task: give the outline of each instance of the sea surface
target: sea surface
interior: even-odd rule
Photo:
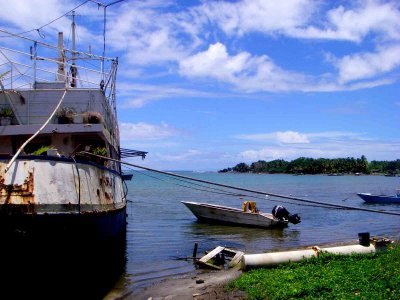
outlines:
[[[223,246],[249,253],[260,253],[271,250],[276,251],[329,243],[358,242],[358,232],[369,232],[371,236],[400,239],[400,217],[367,212],[323,208],[288,200],[248,193],[244,196],[232,195],[244,192],[217,187],[211,187],[201,183],[193,183],[146,171],[142,172],[132,171],[134,175],[132,181],[127,182],[128,191],[128,218],[125,272],[118,284],[123,293],[135,291],[164,279],[197,270],[192,260],[182,259],[192,256],[194,243],[198,243],[198,257],[217,246]],[[400,186],[400,177],[370,176],[285,175],[249,174],[231,174],[183,172],[176,173],[204,180],[271,193],[294,196],[324,202],[370,209],[400,212],[400,205],[393,204],[379,205],[365,203],[355,193],[366,192],[393,195]],[[285,229],[259,229],[198,223],[194,215],[180,201],[193,201],[220,204],[240,208],[244,200],[252,200],[257,202],[257,208],[269,213],[274,205],[280,204],[286,207],[290,213],[298,213],[301,217],[301,223],[296,225],[291,224]]]

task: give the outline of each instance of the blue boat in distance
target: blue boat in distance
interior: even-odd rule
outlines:
[[[396,195],[377,195],[369,193],[357,193],[358,196],[368,203],[399,203],[400,205],[400,190],[397,190],[397,191]]]

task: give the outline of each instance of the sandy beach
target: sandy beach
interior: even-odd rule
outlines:
[[[245,293],[238,291],[225,291],[224,285],[230,281],[240,276],[242,272],[237,268],[224,271],[207,271],[205,270],[194,273],[169,278],[163,281],[141,289],[126,292],[123,294],[118,295],[111,293],[104,300],[144,300],[153,299],[151,300],[190,299],[202,300],[211,299],[245,299]]]

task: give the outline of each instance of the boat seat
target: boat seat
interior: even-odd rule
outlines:
[[[256,202],[254,201],[244,201],[242,206],[242,210],[245,212],[249,212],[256,213],[258,212],[258,209],[256,207]]]

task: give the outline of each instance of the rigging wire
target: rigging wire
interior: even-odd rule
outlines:
[[[220,192],[217,194],[224,194],[233,196],[237,196],[242,197],[247,196],[249,195],[242,194],[232,193],[228,191],[222,189],[214,188],[199,184],[194,183],[191,181],[189,181],[177,178],[171,177],[171,179],[173,179],[177,181],[181,181],[189,184],[205,188],[205,189],[217,191]],[[152,176],[143,172],[138,171],[130,167],[126,167],[129,169],[133,171],[148,177],[156,179],[162,181],[166,182],[170,182],[171,181],[164,180],[158,177],[154,176]],[[204,190],[199,189],[197,190],[205,191],[207,190]],[[190,188],[192,187],[186,186],[184,186]]]
[[[57,21],[68,14],[80,7],[82,6],[88,2],[94,2],[90,0],[86,0],[77,6],[73,8],[67,12],[53,20],[37,28],[36,28],[22,32],[6,36],[0,36],[0,38],[4,37],[8,37],[12,36],[25,34],[28,33],[35,31],[37,31],[40,37],[43,38],[46,36],[44,34],[40,32],[40,30],[49,25]]]
[[[133,164],[119,160],[91,153],[84,151],[80,152],[80,153],[97,157],[127,165],[138,168],[158,173],[186,179],[218,186],[257,194],[266,195],[274,197],[287,199],[294,200],[300,202],[322,205],[325,205],[333,208],[355,210],[383,214],[400,216],[400,212],[384,211],[351,206],[334,204],[297,197],[290,196],[272,193],[261,191],[253,190],[245,188],[228,185],[194,178],[169,172],[162,171],[154,169]]]
[[[226,191],[221,189],[208,187],[204,185],[193,183],[193,181],[185,180],[178,178],[172,177],[172,179],[179,181],[180,181],[191,184],[197,186],[203,187],[207,189],[219,191],[223,191],[222,195],[223,194],[230,195],[240,197],[244,197],[255,198],[265,200],[273,201],[277,201],[278,200],[266,199],[265,197],[255,196],[257,195],[243,194],[237,194]],[[280,202],[292,204],[297,205],[327,208],[332,208],[332,207],[321,205],[311,204],[313,205],[307,204],[301,204],[290,202],[291,201],[280,200]],[[208,192],[205,190],[197,189],[203,191],[204,191]],[[222,193],[218,193],[216,194],[220,194]],[[213,191],[208,191],[211,192]]]
[[[187,188],[204,192],[227,195],[232,196],[247,196],[242,194],[237,194],[226,191],[219,189],[212,188],[205,186],[197,184],[192,183],[187,181],[181,181],[186,182],[190,184],[204,187],[205,189],[196,188],[189,186],[181,184],[175,183],[175,185]],[[146,174],[143,172],[138,171],[133,169],[129,169],[131,170],[145,176],[155,179],[160,181],[169,183],[170,181],[154,176],[150,175],[151,174]],[[216,190],[217,191],[212,191],[212,190]]]
[[[23,73],[15,66],[13,61],[11,61],[5,53],[0,49],[0,53],[15,69],[21,76],[20,75],[17,79],[21,78],[20,77],[25,75],[30,69],[29,67],[26,69],[24,73]],[[21,79],[28,83],[28,82],[25,78]],[[11,80],[12,82],[12,79]]]
[[[188,186],[174,183],[179,186],[195,190],[217,194],[222,194],[230,196],[239,197],[244,198],[242,197],[254,198],[263,200],[267,200],[265,197],[257,196],[258,195],[242,194],[232,193],[222,189],[208,187],[203,185],[194,183],[190,181],[185,180],[172,177],[170,178],[173,179],[180,181],[185,182],[189,184],[197,186],[203,187],[206,189],[195,188]],[[332,207],[324,205],[310,204],[303,204],[291,202],[290,200],[279,200],[279,202],[281,203],[285,203],[293,205],[302,206],[313,207],[317,207],[331,209],[337,209]],[[126,167],[130,170],[138,173],[144,176],[145,176],[158,180],[166,182],[172,182],[170,181],[164,180],[158,177],[154,176],[152,176],[143,172],[141,172],[129,167]],[[272,202],[278,201],[278,200],[272,199],[267,199],[268,200]]]

